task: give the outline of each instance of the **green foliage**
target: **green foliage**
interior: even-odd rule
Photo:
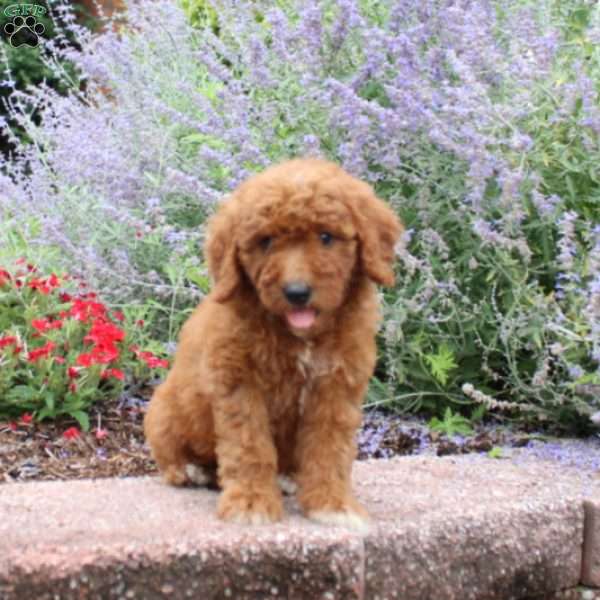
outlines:
[[[159,345],[150,341],[144,330],[140,310],[111,311],[90,292],[80,293],[85,284],[65,276],[43,275],[34,267],[21,259],[15,269],[0,269],[0,418],[11,418],[30,412],[39,420],[65,415],[75,418],[83,429],[89,428],[88,410],[94,403],[116,398],[122,393],[126,382],[150,377],[156,369],[166,367],[166,361],[156,357],[153,351],[160,351]]]
[[[443,420],[434,417],[429,421],[428,425],[430,429],[444,434],[450,437],[456,435],[466,436],[472,434],[473,430],[468,419],[457,413],[453,413],[449,407],[445,409]]]
[[[409,403],[412,410],[441,415],[447,406],[470,404],[505,413],[508,418],[545,423],[578,431],[587,430],[589,416],[598,409],[598,400],[583,392],[586,383],[598,383],[598,357],[597,299],[600,247],[600,98],[600,48],[595,41],[600,23],[600,10],[596,4],[583,2],[554,3],[545,17],[551,17],[559,33],[557,57],[549,72],[530,89],[532,101],[514,122],[499,125],[495,136],[505,127],[520,141],[494,149],[518,175],[511,184],[489,177],[481,214],[497,227],[493,233],[474,234],[477,224],[461,206],[468,191],[463,168],[450,153],[433,150],[426,157],[416,154],[411,167],[421,175],[422,187],[404,183],[400,194],[381,182],[380,194],[395,200],[408,229],[415,233],[402,255],[403,263],[395,290],[386,296],[385,325],[380,340],[385,350],[385,368],[399,405]],[[516,214],[503,236],[493,236],[511,217],[509,209]],[[509,98],[515,89],[497,90]]]
[[[5,15],[4,11],[7,7],[18,3],[11,0],[0,0],[0,55],[3,59],[2,78],[12,81],[12,86],[0,86],[0,115],[2,114],[4,105],[13,89],[23,91],[29,86],[37,86],[43,83],[49,87],[55,89],[61,93],[66,93],[71,86],[75,85],[74,69],[68,61],[59,58],[49,61],[44,51],[44,41],[53,40],[58,33],[55,23],[47,10],[43,14],[36,14],[36,21],[44,26],[44,32],[41,37],[41,42],[35,47],[24,45],[13,47],[3,29],[5,25],[12,18]],[[94,21],[84,10],[80,5],[76,4],[72,8],[74,14],[78,16],[80,20],[89,26],[93,25]],[[0,135],[0,152],[6,152],[9,148],[8,141]],[[23,129],[14,123],[12,125],[17,135],[27,137]],[[33,4],[47,9],[47,1],[41,1]],[[73,36],[68,34],[64,38],[73,44]],[[66,33],[61,28],[61,34]]]
[[[536,110],[531,112],[521,125],[533,139],[533,147],[525,158],[524,166],[540,174],[543,192],[565,198],[567,207],[587,219],[597,221],[600,213],[600,172],[597,123],[587,127],[590,109],[598,106],[597,93],[600,80],[600,49],[593,37],[597,32],[598,9],[592,3],[580,2],[557,2],[554,16],[562,31],[565,42],[550,79],[540,86],[536,103]]]
[[[423,358],[428,365],[432,375],[442,386],[446,386],[450,372],[458,367],[458,365],[455,361],[453,351],[445,344],[441,344],[436,354],[425,354]]]
[[[599,6],[594,3],[527,0],[461,3],[414,0],[398,11],[394,2],[324,0],[303,11],[301,3],[277,2],[282,14],[272,14],[272,2],[220,3],[218,15],[207,0],[181,0],[194,30],[172,4],[162,4],[170,19],[137,19],[136,30],[97,46],[85,56],[95,74],[104,72],[113,95],[97,94],[88,108],[77,99],[47,121],[61,127],[42,129],[39,160],[20,164],[16,179],[31,169],[36,196],[18,195],[26,186],[12,187],[13,205],[48,211],[41,223],[53,224],[55,215],[70,226],[53,240],[83,272],[85,268],[112,298],[149,298],[145,308],[164,324],[159,334],[173,340],[192,303],[210,288],[206,270],[199,258],[203,222],[217,201],[250,173],[292,155],[316,152],[339,162],[376,187],[376,192],[396,209],[407,227],[406,247],[398,250],[397,285],[384,294],[384,323],[378,339],[381,359],[367,396],[369,405],[434,415],[433,427],[455,431],[485,414],[503,411],[510,418],[580,427],[598,410],[598,401],[581,390],[599,382],[600,248],[600,101]],[[38,235],[34,224],[26,224],[21,235],[47,244],[52,228]],[[94,139],[110,159],[96,172],[97,153],[86,145]],[[72,162],[73,148],[89,150]]]
[[[218,31],[218,15],[208,0],[180,0],[181,5],[192,25],[199,28],[209,25],[214,31]]]
[[[494,446],[486,455],[490,458],[496,459],[500,459],[504,457],[503,454],[502,449],[499,447]]]

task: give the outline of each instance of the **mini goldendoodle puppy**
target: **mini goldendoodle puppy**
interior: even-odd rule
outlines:
[[[280,520],[283,510],[278,474],[291,476],[296,483],[298,500],[305,514],[316,521],[360,527],[367,523],[367,513],[351,493],[351,471],[356,452],[355,433],[361,422],[361,405],[376,359],[375,336],[379,314],[375,283],[392,286],[394,246],[403,228],[394,213],[375,196],[370,186],[354,178],[334,164],[316,159],[296,159],[270,168],[244,182],[209,221],[206,256],[215,285],[183,327],[174,363],[165,382],[156,389],[145,419],[145,432],[155,459],[167,482],[176,485],[209,483],[215,475],[222,490],[217,511],[222,519],[242,523],[262,523]]]

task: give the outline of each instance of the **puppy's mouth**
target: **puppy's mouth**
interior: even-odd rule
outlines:
[[[300,309],[296,309],[286,312],[285,316],[288,324],[293,328],[299,330],[308,330],[314,325],[318,314],[316,310],[312,308],[304,308]]]

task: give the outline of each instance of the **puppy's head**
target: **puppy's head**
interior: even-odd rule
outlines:
[[[212,298],[222,303],[246,286],[252,287],[263,307],[280,318],[294,335],[308,337],[321,331],[332,315],[347,299],[352,278],[364,276],[382,285],[392,286],[395,280],[392,265],[395,244],[402,230],[399,220],[389,208],[375,196],[370,186],[352,177],[334,164],[314,159],[297,159],[271,168],[243,183],[222,206],[209,223],[206,250],[209,269],[215,282]]]

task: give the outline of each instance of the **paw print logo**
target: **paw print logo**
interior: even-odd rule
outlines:
[[[4,25],[4,31],[9,37],[9,42],[13,47],[17,48],[24,45],[32,47],[36,47],[39,42],[39,36],[44,33],[45,29],[43,23],[38,23],[34,16],[29,15],[25,18],[18,16],[14,17],[12,21]]]

